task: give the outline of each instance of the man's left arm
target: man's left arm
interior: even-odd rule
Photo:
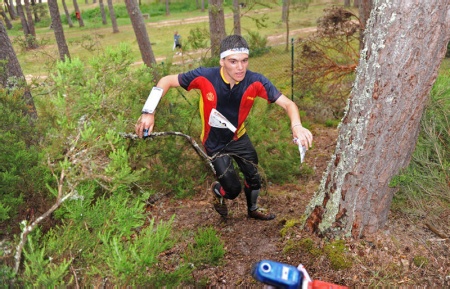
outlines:
[[[307,129],[303,127],[301,121],[298,108],[296,104],[291,100],[284,95],[282,95],[274,102],[283,108],[286,112],[291,122],[291,127],[293,138],[298,140],[306,149],[310,148],[312,145],[313,137],[311,132]]]

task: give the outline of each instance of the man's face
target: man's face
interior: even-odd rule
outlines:
[[[237,54],[233,54],[226,57],[220,60],[220,64],[223,68],[224,77],[228,82],[233,83],[239,82],[243,80],[245,76],[248,65],[248,54],[244,53],[239,53]]]

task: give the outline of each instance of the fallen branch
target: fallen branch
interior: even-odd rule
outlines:
[[[144,138],[145,139],[152,139],[156,137],[165,136],[179,136],[184,138],[187,139],[192,146],[200,157],[201,157],[205,160],[212,170],[215,175],[215,170],[212,164],[212,159],[216,156],[210,157],[201,149],[201,148],[198,144],[191,136],[184,134],[180,132],[152,132],[149,136]],[[139,139],[139,136],[137,134],[129,133],[119,133],[122,137],[130,139],[135,140]]]
[[[58,186],[58,195],[55,204],[48,210],[29,225],[27,225],[25,219],[22,223],[25,225],[22,232],[20,236],[20,241],[16,248],[14,273],[17,274],[18,272],[21,260],[21,256],[23,248],[27,240],[27,235],[32,232],[37,225],[43,220],[56,210],[62,203],[68,199],[73,195],[75,191],[71,190],[70,192],[63,196],[63,184],[65,176],[65,171],[66,170],[62,169],[59,180],[57,178]]]
[[[441,238],[446,239],[450,238],[449,237],[443,233],[438,230],[437,228],[430,224],[431,223],[426,222],[425,224],[428,229],[429,229],[435,234]]]

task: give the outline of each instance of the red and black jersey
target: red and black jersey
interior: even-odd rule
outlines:
[[[202,132],[201,139],[204,146],[208,153],[213,153],[219,151],[232,140],[236,140],[245,134],[245,127],[244,123],[252,107],[256,97],[260,97],[266,99],[269,103],[273,103],[281,96],[281,92],[266,78],[262,75],[248,70],[243,80],[235,84],[230,90],[230,85],[223,76],[221,67],[208,68],[200,67],[191,71],[177,75],[181,87],[187,90],[198,89],[201,91],[200,110],[202,121]],[[214,108],[227,118],[237,129],[235,133],[226,128],[221,128],[211,127],[208,122],[211,112]]]

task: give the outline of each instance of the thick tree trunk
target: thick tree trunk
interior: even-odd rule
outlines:
[[[234,34],[237,35],[241,35],[241,31],[240,14],[240,5],[239,0],[233,0],[233,14]]]
[[[363,49],[364,32],[366,27],[367,20],[369,19],[371,10],[373,5],[373,0],[362,0],[360,1],[359,10],[359,16],[361,25],[360,34],[360,50]]]
[[[26,81],[15,52],[7,33],[2,20],[0,18],[0,59],[7,62],[1,65],[3,66],[0,75],[0,84],[4,87],[9,89],[14,90],[19,87],[24,89],[23,99],[27,105],[27,111],[24,112],[24,114],[28,114],[31,118],[35,119],[37,118],[37,114],[34,102],[30,91],[28,85],[27,87]]]
[[[144,64],[150,67],[154,67],[156,63],[156,60],[154,55],[149,37],[147,32],[143,16],[137,4],[136,0],[125,0],[126,5],[129,16],[131,20],[132,24],[141,54]],[[156,70],[154,70],[154,75],[155,79],[158,78]]]
[[[440,63],[445,54],[450,36],[450,28],[449,5],[447,0],[430,0],[424,1],[406,0],[400,1],[376,0],[367,27],[365,37],[365,47],[361,52],[360,62],[357,69],[357,74],[346,114],[341,123],[335,153],[330,162],[318,190],[307,208],[305,229],[321,235],[340,236],[344,235],[359,238],[365,235],[374,233],[385,225],[395,189],[389,186],[392,177],[408,164],[416,143],[421,118],[429,93],[436,78]]]
[[[210,30],[211,50],[211,57],[218,57],[220,54],[220,43],[222,39],[226,37],[225,26],[225,22],[223,6],[223,0],[209,0],[209,8],[208,6],[209,14],[209,26]]]
[[[51,17],[52,21],[52,25],[59,52],[60,58],[60,60],[65,61],[66,57],[70,60],[70,55],[69,51],[65,37],[63,27],[61,21],[57,0],[48,0],[48,4]]]
[[[114,7],[112,1],[113,0],[107,0],[108,6],[108,8],[112,25],[113,31],[113,33],[118,33],[119,31],[116,18]]]

